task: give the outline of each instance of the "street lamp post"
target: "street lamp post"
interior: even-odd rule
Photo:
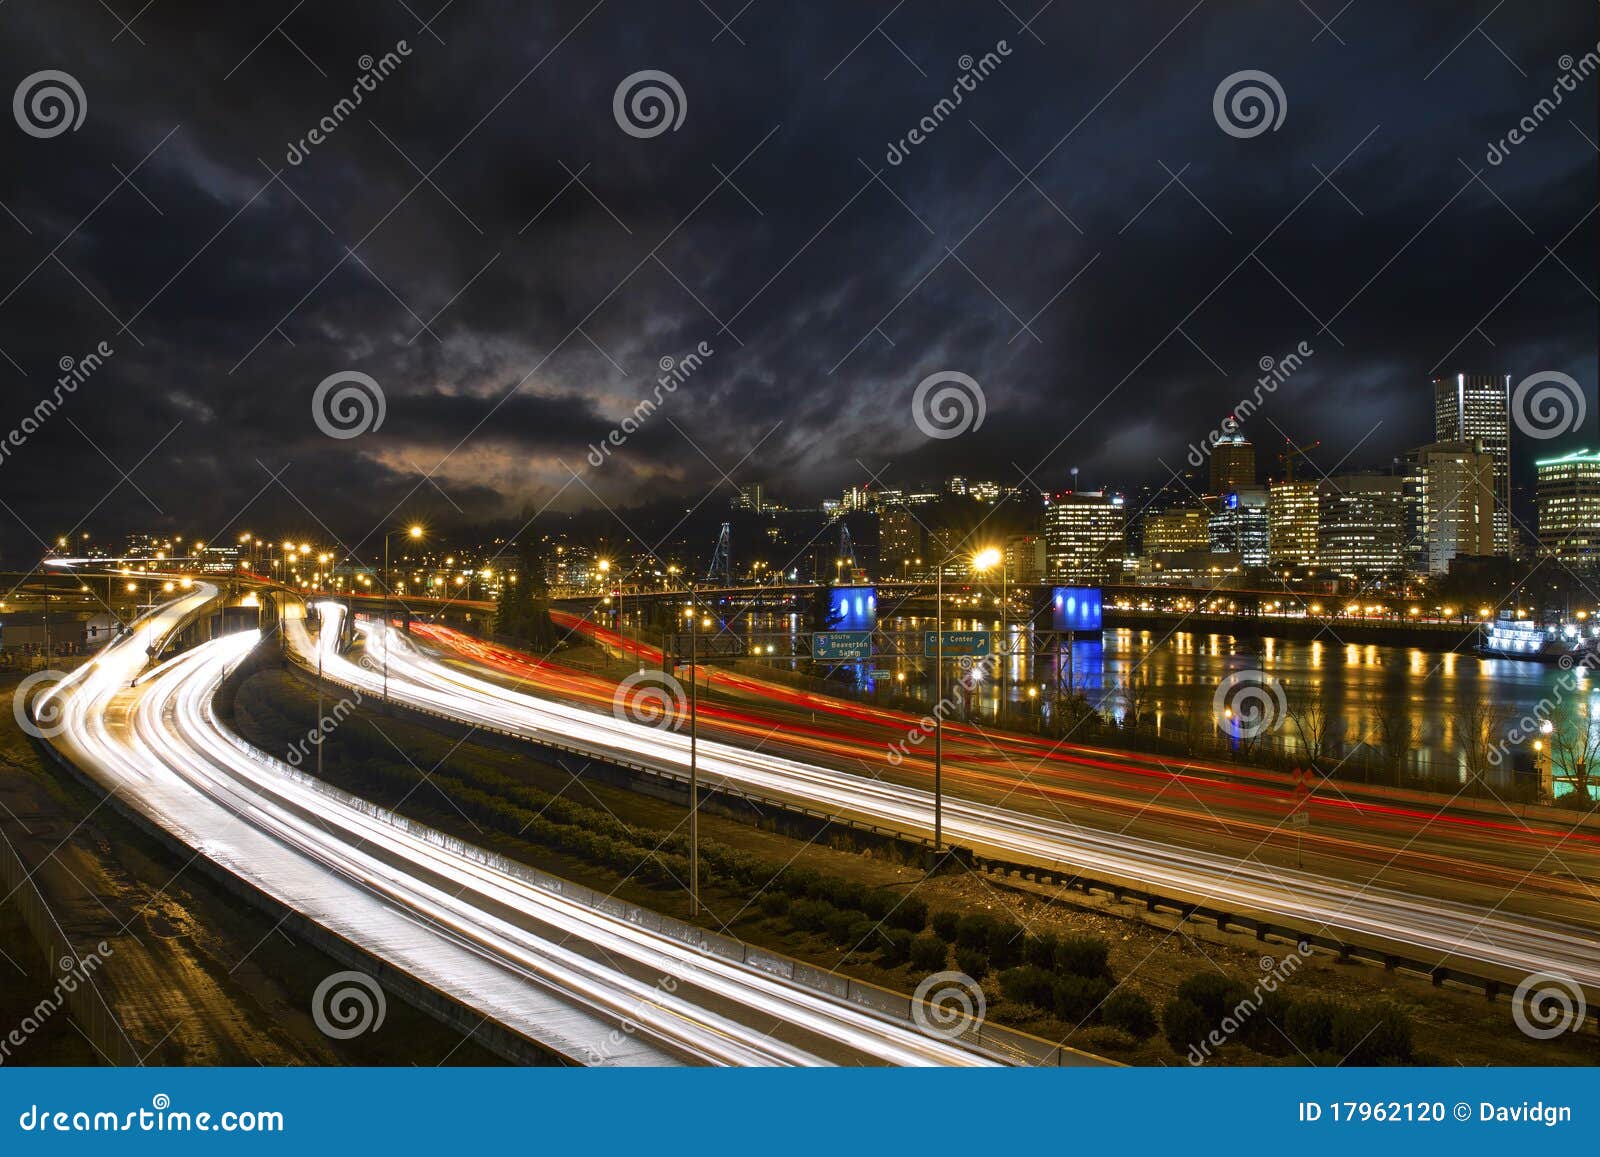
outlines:
[[[695,596],[695,582],[690,581],[690,747],[689,776],[690,908],[691,918],[697,918],[699,914],[698,823],[697,707],[698,612]]]
[[[936,568],[935,657],[935,689],[936,695],[933,713],[935,722],[934,815],[934,853],[936,864],[942,848],[942,755],[943,675],[942,581],[944,566],[942,560]]]
[[[412,539],[421,539],[423,531],[419,525],[412,525],[403,532],[386,533],[384,537],[383,615],[382,632],[383,644],[382,653],[382,698],[386,711],[389,703],[387,687],[387,668],[390,609],[390,592],[392,584],[392,574],[390,560],[390,542],[395,535],[401,533]]]

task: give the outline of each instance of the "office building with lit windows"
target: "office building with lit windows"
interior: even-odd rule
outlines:
[[[1476,439],[1494,462],[1494,508],[1492,512],[1495,555],[1512,555],[1511,498],[1510,375],[1477,375],[1458,373],[1434,378],[1435,441],[1440,442],[1470,442]]]
[[[1315,481],[1282,481],[1271,484],[1268,496],[1268,560],[1275,565],[1314,567],[1319,563],[1319,538],[1320,484]]]
[[[1215,553],[1238,554],[1246,567],[1267,565],[1269,550],[1268,493],[1265,489],[1253,486],[1234,489],[1221,496],[1219,507],[1209,518],[1209,537],[1211,550]]]
[[[1495,489],[1494,460],[1477,439],[1467,442],[1440,442],[1421,447],[1414,452],[1415,489],[1422,558],[1418,560],[1430,575],[1448,574],[1451,560],[1460,554],[1489,555],[1496,553],[1494,533]]]
[[[1068,491],[1051,496],[1045,509],[1043,522],[1048,578],[1053,582],[1082,585],[1095,585],[1114,581],[1120,577],[1125,534],[1125,504],[1123,496],[1099,491]]]
[[[1400,575],[1406,568],[1407,529],[1406,506],[1406,479],[1403,475],[1349,474],[1323,480],[1319,485],[1319,556],[1321,565],[1343,578],[1361,581],[1381,580]]]
[[[1574,569],[1594,569],[1600,561],[1600,454],[1585,450],[1536,462],[1536,500],[1540,554]]]

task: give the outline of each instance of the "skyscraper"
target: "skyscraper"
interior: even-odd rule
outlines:
[[[1494,459],[1475,438],[1472,442],[1438,442],[1415,450],[1422,562],[1431,575],[1447,574],[1452,559],[1457,555],[1495,555],[1495,528]]]
[[[1272,482],[1268,498],[1268,554],[1271,564],[1313,567],[1318,564],[1319,483],[1315,481],[1290,481]]]
[[[1245,566],[1264,566],[1268,561],[1268,494],[1263,488],[1251,486],[1230,490],[1223,496],[1219,509],[1208,517],[1211,549],[1215,553],[1237,554]]]
[[[1066,583],[1103,584],[1120,576],[1125,526],[1124,500],[1121,495],[1113,495],[1100,491],[1068,492],[1052,495],[1043,516],[1048,576],[1051,581]]]
[[[1537,475],[1536,496],[1540,553],[1573,568],[1593,567],[1600,562],[1600,454],[1580,451],[1558,458],[1540,460],[1535,463]]]
[[[1240,488],[1247,488],[1256,486],[1256,462],[1254,446],[1239,433],[1223,435],[1212,444],[1210,455],[1210,494],[1221,496]]]
[[[1405,477],[1396,475],[1353,474],[1322,480],[1319,495],[1319,554],[1322,565],[1344,578],[1374,581],[1403,573],[1408,535],[1405,513]]]
[[[1435,439],[1439,442],[1469,442],[1477,438],[1493,460],[1494,502],[1493,518],[1494,554],[1512,555],[1511,497],[1510,375],[1473,375],[1458,373],[1433,379],[1435,411]]]

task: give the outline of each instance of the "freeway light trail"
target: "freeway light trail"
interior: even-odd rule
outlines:
[[[946,724],[945,780],[1017,805],[1035,800],[1099,826],[1159,828],[1159,837],[1185,843],[1220,836],[1246,847],[1304,848],[1350,870],[1336,873],[1363,883],[1368,872],[1401,873],[1427,893],[1440,882],[1472,881],[1474,886],[1555,907],[1563,915],[1600,898],[1586,883],[1538,869],[1554,848],[1561,854],[1551,867],[1588,867],[1600,846],[1600,833],[1541,828],[1322,793],[1308,805],[1318,822],[1309,830],[1288,826],[1285,818],[1302,803],[1279,776],[1244,772],[1245,783],[1218,777],[1214,768],[1151,766],[1137,753],[1111,752]],[[931,785],[933,767],[925,745],[895,767],[885,759],[890,744],[904,739],[916,720],[902,713],[866,708],[736,673],[704,668],[701,679],[735,687],[744,698],[813,710],[813,718],[703,700],[699,707],[701,733],[817,761],[855,773],[862,769],[917,786]],[[618,694],[616,682],[501,647],[437,624],[412,623],[411,634],[550,695],[610,712]],[[677,703],[676,726],[686,724],[686,703]]]
[[[1142,884],[1177,899],[1265,915],[1296,927],[1316,926],[1448,966],[1489,966],[1509,977],[1555,968],[1590,986],[1600,985],[1600,940],[1556,922],[1495,912],[1489,908],[1415,896],[1128,835],[1098,831],[947,795],[944,821],[951,840],[997,858],[1024,861]],[[374,658],[389,647],[389,694],[420,709],[685,778],[689,737],[671,730],[649,727],[501,687],[433,660],[392,627],[360,623]],[[931,828],[932,797],[928,792],[702,739],[700,762],[702,782],[770,797],[782,797],[836,814],[918,833]],[[337,680],[375,692],[379,677],[337,654],[328,638],[321,657],[327,674]],[[308,634],[289,635],[306,662],[316,663]],[[327,618],[342,613],[336,604],[323,604]]]
[[[211,706],[216,687],[260,639],[249,631],[203,643],[140,676],[149,644],[206,607],[216,592],[207,586],[160,608],[90,662],[56,694],[64,729],[57,742],[65,755],[169,832],[308,919],[502,1025],[556,1048],[572,1060],[616,1064],[813,1065],[822,1064],[972,1065],[992,1062],[967,1047],[919,1032],[914,1026],[826,996],[537,886],[502,861],[321,784],[245,743],[223,726]]]

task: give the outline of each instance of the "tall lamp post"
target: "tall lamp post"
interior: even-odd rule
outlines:
[[[1002,648],[1000,656],[999,697],[999,723],[1003,727],[1007,703],[1006,687],[1007,668],[1009,660],[1009,639],[1007,619],[1008,604],[1007,595],[1008,564],[1003,551],[998,548],[990,547],[979,552],[972,560],[973,569],[979,573],[986,573],[999,564],[1002,573],[1000,615]]]
[[[421,539],[423,533],[422,526],[412,525],[405,530],[385,534],[384,539],[383,614],[382,635],[383,639],[382,676],[382,698],[386,710],[389,702],[387,687],[387,666],[390,608],[390,592],[392,584],[392,575],[390,563],[390,543],[393,538],[401,534],[413,540]]]
[[[699,916],[698,822],[697,709],[698,610],[695,595],[696,585],[692,579],[689,584],[690,598],[690,746],[689,777],[690,907],[691,919]]]

